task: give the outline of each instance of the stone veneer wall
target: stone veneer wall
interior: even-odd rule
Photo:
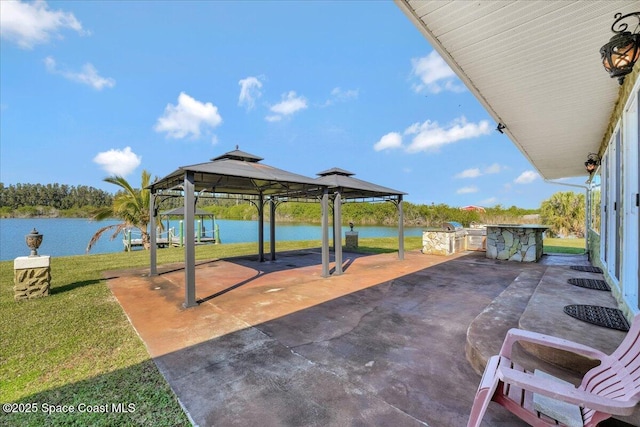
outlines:
[[[450,241],[455,238],[455,232],[439,230],[440,231],[423,231],[423,238],[422,242],[423,246],[422,252],[426,254],[441,255],[448,255],[452,254]]]
[[[512,227],[487,227],[487,241],[486,254],[487,258],[525,262],[535,262],[539,260],[543,253],[543,233],[541,229]]]

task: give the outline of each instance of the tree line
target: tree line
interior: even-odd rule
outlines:
[[[441,227],[444,222],[455,221],[468,227],[473,223],[483,224],[492,223],[531,223],[539,221],[537,209],[524,209],[513,206],[509,208],[505,208],[499,205],[485,209],[485,211],[467,211],[444,204],[421,205],[403,201],[404,226],[429,227]],[[396,205],[387,202],[377,203],[346,202],[342,206],[342,218],[345,225],[351,222],[356,225],[397,225],[398,215]],[[290,222],[321,223],[321,207],[319,203],[288,202],[280,204],[276,211],[276,222]],[[257,210],[253,205],[246,203],[231,203],[222,200],[220,204],[212,203],[198,207],[210,212],[220,219],[257,220],[258,215]]]
[[[506,208],[500,205],[488,207],[483,211],[474,210],[468,211],[444,204],[415,204],[403,201],[404,226],[429,227],[441,227],[444,222],[455,221],[469,228],[473,223],[484,224],[509,223],[540,223],[551,226],[549,235],[565,237],[570,236],[585,237],[585,195],[569,192],[557,192],[542,203],[540,209],[524,209],[513,206]],[[19,184],[6,186],[0,182],[0,217],[62,216],[91,217],[98,211],[112,208],[118,198],[127,197],[127,192],[121,189],[115,195],[89,186],[73,186],[61,184]],[[357,225],[396,225],[398,220],[396,205],[389,203],[348,203],[343,204],[342,215],[344,224],[353,223]],[[241,198],[229,198],[220,199],[203,198],[198,200],[198,207],[210,212],[220,219],[256,220],[258,216],[256,207]],[[276,222],[290,222],[319,223],[321,219],[321,208],[319,203],[288,202],[280,204],[276,211]],[[159,207],[161,211],[181,206],[182,198],[165,200]],[[136,189],[127,187],[130,193]]]
[[[52,184],[18,184],[6,186],[0,182],[0,212],[3,217],[40,216],[55,216],[62,215],[61,211],[69,213],[73,216],[88,216],[91,209],[112,205],[113,195],[105,191],[84,185],[74,186],[56,183]]]

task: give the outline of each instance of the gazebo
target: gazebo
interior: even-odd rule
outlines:
[[[320,178],[314,179],[263,164],[260,157],[241,151],[236,146],[235,150],[214,158],[209,162],[181,167],[167,176],[156,181],[148,187],[151,193],[150,212],[152,220],[158,216],[158,206],[167,198],[181,197],[185,200],[183,210],[185,229],[185,307],[197,306],[195,295],[195,257],[194,228],[195,206],[198,198],[239,196],[256,206],[258,213],[258,261],[264,262],[264,208],[268,202],[270,209],[270,244],[271,260],[275,260],[275,214],[278,203],[285,201],[320,201],[322,209],[322,277],[330,276],[329,261],[329,199],[333,201],[335,235],[334,239],[336,267],[334,274],[342,274],[341,215],[342,199],[385,200],[394,201],[399,208],[399,259],[404,257],[401,201],[403,193],[355,179],[350,172],[334,168],[320,174]],[[151,227],[150,275],[157,275],[157,238],[155,228]]]
[[[332,197],[334,209],[334,239],[336,266],[336,274],[342,274],[342,253],[341,234],[340,232],[342,212],[341,205],[343,201],[386,201],[394,203],[398,209],[399,259],[404,259],[404,235],[402,201],[403,197],[406,193],[391,189],[358,179],[353,177],[354,173],[338,168],[333,168],[319,173],[316,182],[326,185],[332,193]]]

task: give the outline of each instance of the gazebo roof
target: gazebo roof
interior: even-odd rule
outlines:
[[[317,173],[317,175],[322,176],[336,175],[351,176],[356,175],[353,173],[340,168],[334,167],[335,168],[328,169],[328,170]]]
[[[338,168],[334,168],[318,173],[319,177],[315,181],[331,189],[339,189],[341,193],[342,198],[346,199],[371,198],[391,197],[404,195],[408,194],[403,192],[358,179],[353,177],[354,174],[345,170]]]
[[[281,196],[306,194],[308,192],[320,193],[324,185],[311,178],[290,172],[260,163],[262,158],[236,149],[213,159],[209,162],[180,167],[180,168],[150,185],[151,191],[177,189],[183,185],[185,173],[193,172],[195,191],[207,191],[218,193],[256,195],[261,194],[266,196],[273,195]]]
[[[249,162],[258,162],[264,159],[262,158],[239,150],[236,146],[236,150],[229,152],[217,157],[210,159],[213,161],[222,160],[224,159],[237,160]]]

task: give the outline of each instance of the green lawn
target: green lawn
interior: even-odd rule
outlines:
[[[129,425],[177,426],[190,424],[174,395],[150,358],[144,346],[102,278],[102,272],[149,265],[147,251],[51,258],[51,296],[17,303],[13,297],[13,261],[0,261],[0,403],[14,403],[12,410],[31,411],[31,413],[0,413],[0,425],[25,426],[58,425],[98,426]],[[202,260],[257,253],[256,244],[229,244],[196,247],[196,258]],[[397,248],[397,238],[366,239],[360,239],[360,249],[367,253],[388,252]],[[173,248],[158,250],[158,264],[183,261],[183,249]],[[279,251],[321,246],[319,241],[278,242]],[[405,250],[413,250],[421,248],[421,237],[405,238]],[[124,407],[130,412],[117,412]],[[62,412],[74,409],[74,413]]]
[[[544,253],[556,253],[577,254],[581,254],[585,252],[585,239],[572,238],[572,239],[549,238],[545,238],[543,242]]]

